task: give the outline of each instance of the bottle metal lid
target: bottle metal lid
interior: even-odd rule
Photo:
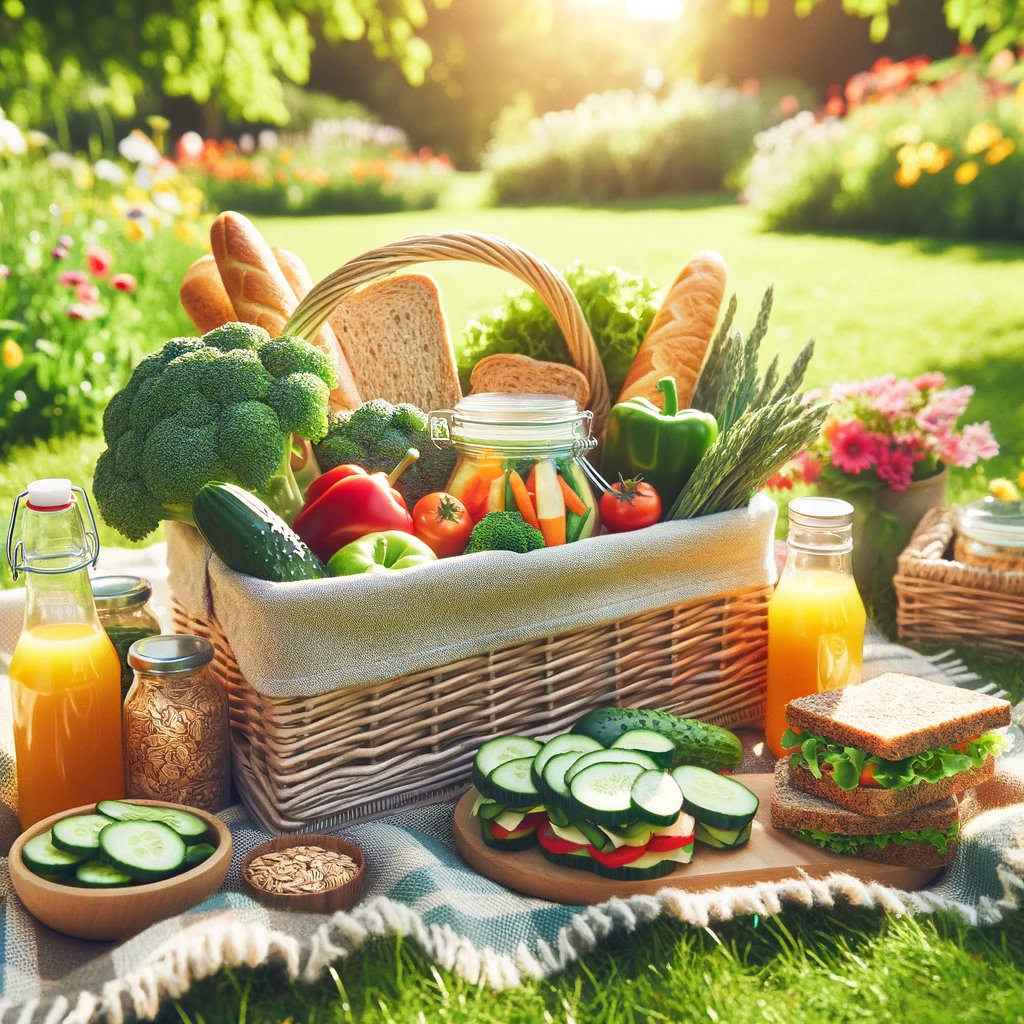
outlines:
[[[45,478],[30,482],[27,488],[28,507],[35,511],[58,511],[68,508],[71,504],[73,495],[71,481],[66,478]]]
[[[849,502],[840,499],[812,496],[794,498],[788,505],[789,522],[800,527],[832,529],[852,526],[854,508]]]
[[[149,581],[143,578],[129,575],[106,575],[92,577],[91,583],[96,606],[100,612],[139,606],[146,603],[152,595],[152,587]]]
[[[203,638],[191,635],[176,635],[162,634],[137,640],[129,649],[127,659],[129,665],[135,670],[157,674],[181,672],[203,667],[213,659],[214,650],[210,642]]]

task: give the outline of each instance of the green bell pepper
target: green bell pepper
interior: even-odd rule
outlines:
[[[617,403],[611,410],[607,424],[602,460],[602,475],[611,482],[641,477],[658,491],[664,509],[668,510],[717,436],[718,428],[714,415],[693,409],[679,410],[675,379],[667,376],[659,381],[657,387],[664,397],[664,411],[643,396]]]
[[[368,534],[344,546],[329,560],[327,567],[332,576],[367,574],[383,574],[409,568],[436,560],[436,555],[425,543],[412,535],[401,531],[385,531]]]

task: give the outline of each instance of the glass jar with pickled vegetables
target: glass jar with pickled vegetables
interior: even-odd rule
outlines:
[[[591,482],[593,471],[585,455],[598,443],[591,436],[592,413],[579,411],[575,401],[551,395],[488,393],[464,397],[454,409],[430,413],[431,435],[436,444],[452,444],[459,455],[446,490],[463,503],[475,522],[491,511],[517,511],[543,533],[547,547],[588,538],[598,530],[598,510]]]
[[[152,586],[147,579],[129,575],[107,575],[93,577],[91,583],[99,621],[110,639],[119,657],[121,665],[121,697],[123,702],[133,681],[133,672],[127,661],[128,650],[136,640],[161,633],[160,623],[149,604],[152,593]]]

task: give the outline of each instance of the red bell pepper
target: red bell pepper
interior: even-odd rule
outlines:
[[[367,474],[363,468],[356,465],[343,465],[329,471],[310,484],[305,505],[293,524],[294,531],[325,563],[345,545],[370,533],[389,531],[413,532],[413,521],[402,495],[392,486],[401,474],[420,454],[411,448],[405,459],[388,475],[381,473]]]
[[[648,852],[647,845],[641,846],[635,846],[623,845],[614,850],[605,852],[597,849],[593,845],[589,845],[588,850],[591,856],[602,865],[613,868],[623,866],[641,858]]]
[[[550,852],[558,854],[572,853],[587,849],[586,844],[578,844],[561,838],[556,835],[549,824],[538,829],[537,836],[539,842],[542,847]]]
[[[696,836],[692,835],[686,836],[682,836],[656,835],[652,836],[645,848],[645,851],[651,853],[663,853],[686,847],[694,842]]]
[[[493,822],[491,824],[491,834],[496,839],[506,839],[513,835],[518,836],[536,829],[546,822],[546,815],[540,812],[526,815],[515,830],[508,830]]]

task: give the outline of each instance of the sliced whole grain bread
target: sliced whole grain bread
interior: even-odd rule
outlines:
[[[799,731],[815,733],[889,760],[899,760],[930,749],[954,744],[984,732],[1010,724],[1010,702],[970,690],[934,683],[918,677],[896,673],[886,673],[860,685],[816,693],[790,702],[787,706],[787,723]]]
[[[574,400],[581,411],[587,407],[590,395],[590,385],[585,375],[577,369],[563,364],[537,360],[521,354],[496,354],[480,360],[473,369],[471,375],[471,393],[512,393],[557,395]]]
[[[906,813],[883,817],[871,817],[839,806],[797,789],[790,781],[787,758],[776,763],[775,784],[771,805],[771,822],[774,827],[795,833],[804,829],[813,829],[836,835],[854,836],[909,831],[930,828],[944,831],[959,821],[959,809],[955,800],[948,798]],[[879,862],[924,868],[940,868],[951,862],[955,852],[955,843],[942,854],[928,842],[903,845],[894,844],[881,848],[865,848],[856,855]]]
[[[995,760],[990,756],[981,766],[950,776],[935,783],[921,782],[900,790],[892,790],[879,787],[860,787],[850,790],[841,789],[825,774],[819,780],[805,767],[790,767],[790,780],[796,788],[864,815],[879,817],[905,814],[977,786],[991,778],[995,769]]]
[[[370,284],[351,295],[329,315],[328,321],[338,339],[363,400],[382,398],[394,403],[410,402],[423,410],[452,409],[462,396],[452,341],[436,282],[428,276],[419,274],[402,274]]]

